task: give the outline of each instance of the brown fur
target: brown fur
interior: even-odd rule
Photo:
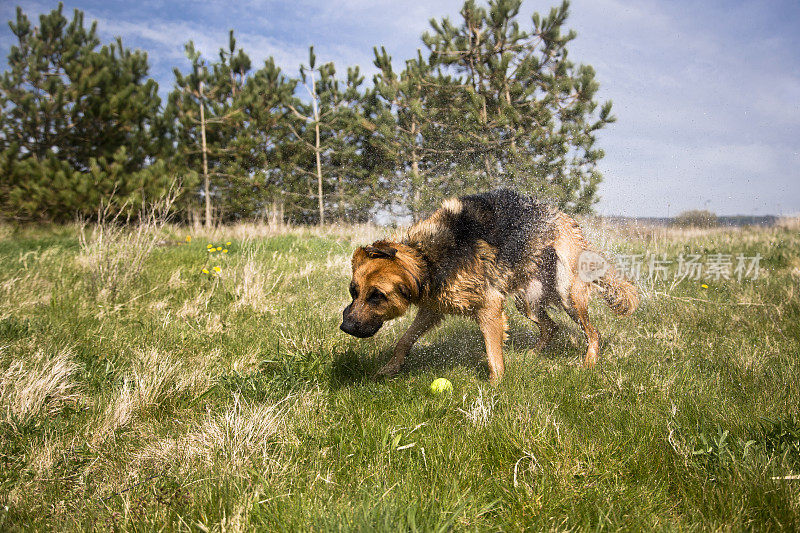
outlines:
[[[373,335],[384,322],[403,315],[413,303],[420,308],[415,320],[398,342],[392,358],[381,370],[380,374],[391,375],[399,371],[409,351],[418,338],[435,326],[448,314],[470,316],[476,320],[484,337],[491,383],[499,383],[504,373],[502,346],[506,331],[505,299],[514,295],[518,310],[539,326],[541,336],[534,349],[543,349],[558,328],[546,312],[547,306],[560,307],[584,330],[588,344],[583,366],[593,366],[598,361],[600,335],[588,319],[588,304],[592,291],[598,290],[616,314],[631,314],[638,304],[637,289],[611,268],[597,282],[587,283],[578,277],[578,262],[581,252],[589,249],[578,224],[563,212],[507,191],[500,192],[448,200],[431,217],[413,226],[404,235],[357,249],[353,256],[351,290],[353,301],[344,311],[342,329],[361,338]],[[530,218],[517,226],[515,218],[524,214]]]

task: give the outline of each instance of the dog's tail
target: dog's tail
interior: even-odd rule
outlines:
[[[618,315],[625,316],[632,314],[638,306],[639,302],[638,289],[611,266],[596,282],[602,296],[611,309]]]
[[[603,254],[594,249],[585,239],[578,223],[566,214],[559,212],[556,218],[557,235],[555,241],[555,249],[559,258],[566,258],[565,264],[577,264],[578,277],[600,293],[611,309],[618,315],[625,316],[632,314],[638,306],[639,302],[638,289],[623,276]]]

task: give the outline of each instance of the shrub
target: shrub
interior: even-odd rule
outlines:
[[[681,213],[672,220],[671,224],[678,227],[689,228],[704,228],[715,227],[719,225],[718,219],[715,213],[705,210],[689,210]]]

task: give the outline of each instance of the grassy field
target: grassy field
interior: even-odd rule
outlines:
[[[376,228],[280,229],[246,225],[203,232],[167,226],[132,230],[66,227],[0,230],[0,530],[399,530],[403,531],[565,529],[797,530],[800,526],[800,237],[796,228],[687,231],[633,227],[609,228],[589,222],[589,235],[606,249],[618,253],[762,254],[759,280],[641,281],[643,304],[633,318],[617,319],[598,299],[591,312],[604,337],[601,364],[591,371],[578,367],[586,343],[565,314],[553,314],[563,328],[543,355],[531,351],[538,332],[511,309],[505,380],[497,389],[488,386],[481,336],[473,322],[452,318],[414,347],[407,372],[387,382],[372,379],[410,318],[388,325],[373,339],[361,342],[338,331],[341,310],[348,301],[349,257],[355,247],[382,235]],[[427,389],[439,375],[453,381],[454,394],[434,397]]]

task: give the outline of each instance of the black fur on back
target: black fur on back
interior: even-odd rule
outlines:
[[[459,212],[442,210],[441,229],[450,233],[450,239],[438,239],[435,245],[425,239],[410,238],[405,242],[420,251],[427,265],[428,281],[433,292],[438,291],[456,272],[472,263],[478,252],[478,241],[484,241],[497,250],[496,262],[504,268],[513,271],[533,260],[539,261],[542,250],[551,243],[554,235],[552,218],[556,210],[551,206],[510,190],[497,190],[488,192],[460,197],[462,208]]]
[[[513,269],[529,259],[531,244],[542,239],[550,228],[549,218],[552,214],[552,208],[546,204],[535,201],[531,198],[510,190],[502,189],[484,193],[466,196],[460,198],[464,208],[459,216],[454,221],[455,241],[471,249],[477,240],[482,239],[499,250],[498,259]]]

